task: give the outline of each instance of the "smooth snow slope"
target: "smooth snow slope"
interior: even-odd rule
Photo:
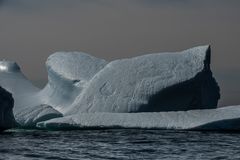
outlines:
[[[14,101],[11,94],[1,87],[0,88],[0,131],[14,127],[16,124],[13,114],[12,108],[13,110]]]
[[[113,128],[131,128],[154,129],[169,129],[192,130],[240,130],[240,106],[232,106],[228,107],[214,109],[192,110],[191,111],[165,112],[129,113],[81,113],[74,115],[68,116],[61,118],[52,119],[47,121],[38,123],[37,126],[42,129],[63,130],[70,129],[87,129],[92,128],[96,129]]]

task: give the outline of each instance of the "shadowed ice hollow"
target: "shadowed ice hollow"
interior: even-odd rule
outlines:
[[[13,110],[14,101],[11,94],[2,88],[0,86],[0,133],[3,130],[11,128],[15,126],[16,124],[13,114],[12,108]]]

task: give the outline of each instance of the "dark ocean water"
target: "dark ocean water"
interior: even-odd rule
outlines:
[[[180,131],[153,130],[121,129],[116,129],[114,130],[89,130],[67,131],[50,131],[28,130],[11,130],[0,134],[0,159],[28,160],[29,159],[65,159],[63,160],[72,159],[135,159],[170,159],[187,159],[191,160],[196,159],[240,159],[240,133],[228,133],[206,132]]]

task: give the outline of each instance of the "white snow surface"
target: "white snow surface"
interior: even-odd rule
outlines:
[[[57,118],[42,122],[37,123],[37,127],[44,129],[56,130],[75,129],[87,129],[92,128],[96,129],[113,128],[130,128],[153,129],[168,129],[191,130],[240,130],[240,106],[231,106],[215,109],[192,110],[188,111],[166,112],[156,112],[134,113],[81,113],[74,115],[68,116],[61,118]]]

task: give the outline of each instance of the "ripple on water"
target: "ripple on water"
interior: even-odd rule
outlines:
[[[35,130],[11,130],[0,134],[0,159],[17,159],[21,160],[36,159],[67,159],[71,160],[78,159],[192,159],[240,159],[240,134],[237,133],[198,132],[155,130],[114,129],[116,130],[92,130],[70,131],[66,131],[62,132],[58,131],[50,131],[52,132]]]

